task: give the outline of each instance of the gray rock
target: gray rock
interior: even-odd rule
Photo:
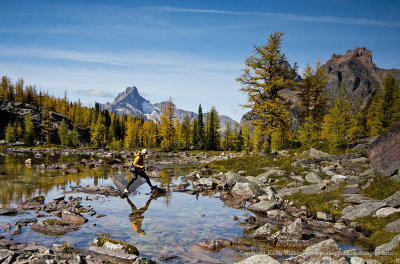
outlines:
[[[224,174],[221,179],[222,183],[227,189],[231,189],[236,183],[245,183],[249,182],[246,178],[240,175],[233,172],[228,172]]]
[[[282,219],[287,218],[289,217],[288,213],[287,213],[283,210],[278,209],[274,209],[267,212],[268,219],[269,218],[279,220],[284,220]]]
[[[139,252],[136,247],[130,244],[125,242],[112,239],[106,239],[105,241],[101,240],[104,238],[96,238],[92,243],[91,248],[90,246],[89,250],[102,254],[104,254],[114,256],[120,258],[131,260],[133,260],[137,258],[139,254]]]
[[[275,189],[271,186],[267,186],[267,187],[263,189],[268,200],[275,200],[275,196],[277,193]]]
[[[255,198],[261,195],[262,195],[262,191],[261,191],[256,183],[252,182],[244,183],[239,183],[239,182],[235,184],[231,191],[232,195],[244,199],[250,199]]]
[[[336,260],[337,259],[343,256],[343,252],[342,250],[336,243],[333,239],[329,239],[306,248],[301,255],[301,257],[303,257],[307,259],[316,259],[320,260],[322,256],[334,256]]]
[[[375,248],[374,254],[377,255],[386,255],[391,254],[393,249],[397,247],[400,243],[400,234],[398,235],[397,235],[389,242],[385,244],[379,246]]]
[[[346,196],[344,202],[349,203],[360,204],[367,203],[382,202],[382,201],[368,197],[364,196],[360,194],[349,194],[344,196]]]
[[[255,212],[257,212],[267,214],[269,210],[275,209],[278,207],[278,203],[273,201],[260,201],[260,202],[253,204],[248,207],[248,210]]]
[[[15,254],[13,251],[6,249],[0,249],[0,263],[13,263],[10,261],[14,258]]]
[[[317,212],[317,218],[318,220],[327,221],[331,221],[333,220],[331,215],[326,214],[328,213],[322,212]]]
[[[11,226],[8,222],[7,224],[3,224],[1,227],[6,230],[12,229],[11,228]]]
[[[324,257],[319,260],[320,261],[315,262],[315,264],[342,264],[339,261],[327,256]],[[347,264],[347,261],[346,262]]]
[[[398,219],[386,225],[384,228],[385,231],[394,232],[400,232],[400,219]]]
[[[400,212],[400,208],[386,207],[385,208],[381,208],[376,211],[375,215],[378,217],[386,217],[396,213]]]
[[[338,174],[334,174],[336,175],[332,176],[331,181],[335,183],[338,182],[344,181],[344,180],[348,179],[348,177],[344,175]]]
[[[343,209],[342,212],[342,218],[346,220],[350,220],[352,221],[358,218],[367,216],[372,215],[379,209],[385,206],[387,204],[383,202],[369,202],[371,203],[366,203],[360,204],[353,206],[349,206]]]
[[[383,200],[388,206],[393,207],[399,207],[400,205],[400,191],[398,191],[396,192],[392,195]]]
[[[369,159],[365,157],[361,157],[357,158],[348,160],[353,163],[360,163],[358,162],[364,163],[369,161]]]
[[[350,264],[365,264],[365,262],[363,258],[357,257],[351,257],[350,260]]]
[[[277,229],[276,226],[273,225],[269,223],[266,223],[261,227],[256,230],[252,235],[253,238],[267,238],[272,235],[275,230]]]
[[[300,188],[300,192],[304,194],[318,194],[324,192],[324,191],[326,188],[326,184],[324,183],[317,183],[319,184],[315,184],[298,187]]]
[[[255,255],[238,262],[234,264],[279,264],[279,262],[266,254],[261,254],[259,255]]]
[[[400,123],[393,126],[388,130],[379,136],[370,146],[367,151],[368,155],[370,161],[372,166],[376,172],[384,176],[390,176],[394,174],[396,170],[398,170],[400,166]]]
[[[315,172],[311,172],[309,173],[305,176],[305,180],[308,182],[313,183],[321,183],[323,181],[321,177],[319,177]]]
[[[137,257],[133,263],[134,264],[158,264],[150,259],[143,257]]]
[[[61,220],[55,219],[45,219],[45,220],[38,221],[40,222],[30,224],[32,230],[36,232],[41,233],[53,235],[61,235],[78,230],[80,226],[81,225],[69,223]]]
[[[17,224],[14,229],[12,233],[10,234],[13,236],[20,234],[22,232],[20,224]]]
[[[217,186],[218,183],[217,182],[214,178],[201,178],[197,183],[196,185],[199,185],[204,186],[210,189],[211,189]]]
[[[317,159],[324,158],[332,156],[329,153],[323,152],[313,148],[310,148],[310,150],[305,151],[302,153],[300,154],[303,156],[307,156],[313,158],[319,158]]]
[[[283,229],[282,232],[283,233],[297,239],[301,239],[303,232],[302,223],[301,218],[299,218],[294,221],[288,226]]]

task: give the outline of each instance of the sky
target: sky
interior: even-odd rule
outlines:
[[[246,94],[238,90],[242,87],[234,80],[241,75],[245,59],[253,54],[254,46],[266,45],[269,34],[278,31],[284,33],[282,49],[290,63],[298,63],[300,73],[307,64],[314,65],[319,58],[323,64],[334,54],[344,54],[347,50],[363,46],[372,51],[374,63],[381,68],[400,68],[400,0],[373,1],[353,0],[302,1],[234,0],[193,0],[145,1],[141,0],[95,1],[76,0],[62,1],[18,1],[0,0],[0,74],[8,76],[13,82],[22,77],[26,84],[34,85],[52,95],[63,97],[65,90],[70,100],[75,101],[79,98],[85,105],[94,106],[95,102],[112,102],[116,96],[130,86],[136,86],[143,97],[155,103],[172,99],[178,108],[197,112],[200,103],[205,113],[214,105],[220,115],[226,115],[238,121],[247,110],[241,107],[247,100]]]

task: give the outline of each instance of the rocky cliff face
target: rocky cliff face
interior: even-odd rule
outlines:
[[[349,50],[343,55],[333,54],[323,67],[325,68],[325,72],[330,76],[326,86],[326,91],[334,98],[338,96],[340,84],[347,92],[352,105],[356,109],[361,109],[366,106],[367,103],[372,94],[383,89],[381,85],[387,73],[391,73],[395,78],[396,80],[400,80],[400,70],[396,69],[382,69],[377,67],[372,60],[372,52],[364,47],[358,48],[358,47],[353,50]]]

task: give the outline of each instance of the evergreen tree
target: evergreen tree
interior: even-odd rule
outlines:
[[[35,134],[35,127],[33,122],[32,121],[30,113],[25,116],[24,123],[24,130],[25,128],[24,136],[23,141],[24,139],[24,144],[30,146],[34,144]]]
[[[204,125],[203,114],[201,104],[199,106],[198,112],[198,116],[197,121],[198,119],[197,126],[197,137],[196,144],[199,148],[203,148],[205,143],[205,129]]]
[[[5,130],[5,141],[6,139],[9,143],[13,143],[16,142],[17,138],[17,133],[14,126],[9,122]]]
[[[70,143],[72,147],[78,147],[80,143],[79,139],[79,135],[78,130],[76,127],[74,127],[71,134],[70,135]]]
[[[44,108],[42,111],[41,118],[41,125],[40,125],[42,129],[41,130],[45,137],[47,145],[51,143],[51,139],[54,129],[52,126],[52,123],[50,113],[48,109]]]
[[[254,116],[252,123],[255,127],[259,127],[258,132],[260,132],[260,139],[263,139],[266,146],[270,146],[272,133],[278,128],[281,130],[281,134],[285,135],[290,127],[288,116],[288,111],[290,103],[280,96],[280,91],[287,88],[291,87],[295,84],[293,80],[296,75],[296,66],[292,70],[288,65],[285,54],[281,53],[281,46],[283,33],[275,32],[269,36],[268,43],[264,46],[255,47],[254,55],[247,58],[245,62],[246,67],[243,71],[243,74],[236,80],[244,86],[240,90],[247,93],[248,103],[244,106],[252,109],[251,115]]]
[[[223,147],[226,150],[231,150],[233,147],[233,137],[231,127],[231,123],[228,121],[227,120],[226,124],[224,136]]]
[[[15,130],[17,135],[17,139],[18,141],[22,139],[23,139],[23,128],[20,122],[19,121],[15,123]]]
[[[24,100],[23,91],[24,87],[24,83],[23,79],[19,78],[16,83],[15,86],[15,101],[18,102],[23,102]]]
[[[58,135],[60,139],[61,145],[63,147],[69,146],[70,144],[70,142],[69,131],[64,119],[63,118],[58,129]]]
[[[250,136],[250,127],[248,123],[245,123],[243,127],[243,136],[242,134],[243,142],[243,146],[242,144],[243,151],[247,152],[245,153],[250,153],[252,150],[252,144]]]
[[[97,120],[97,121],[91,129],[91,143],[92,143],[94,147],[98,148],[106,146],[107,140],[106,131],[106,127],[103,122],[101,117],[99,115],[99,117]]]
[[[175,146],[179,147],[183,144],[181,144],[183,140],[182,139],[182,133],[181,135],[182,131],[181,124],[178,118],[175,121]]]
[[[188,149],[190,146],[191,133],[191,129],[190,118],[188,114],[186,114],[184,118],[184,120],[182,124],[182,131],[183,147],[186,149]]]
[[[175,129],[173,121],[175,109],[174,103],[173,105],[172,100],[171,97],[167,104],[163,107],[163,113],[161,117],[161,133],[162,139],[161,146],[163,150],[168,151],[172,150],[174,146],[175,136]]]
[[[335,101],[334,107],[329,111],[330,121],[328,125],[329,129],[329,137],[331,148],[335,149],[346,146],[348,138],[348,131],[351,125],[350,123],[352,116],[350,112],[350,105],[346,97],[346,93],[344,89],[340,86],[339,97]]]
[[[212,106],[211,110],[208,114],[207,112],[206,125],[206,134],[205,139],[206,137],[205,145],[205,149],[208,150],[217,150],[220,146],[220,127],[218,114],[214,106]]]
[[[385,128],[390,127],[394,125],[400,121],[400,90],[399,83],[396,83],[393,76],[389,72],[385,78],[383,82],[384,89],[383,112],[383,125]]]
[[[320,129],[318,123],[314,121],[312,116],[311,115],[306,117],[304,121],[300,127],[298,132],[299,134],[299,140],[303,143],[309,144],[310,143],[317,141],[319,137],[319,131]]]
[[[383,132],[384,123],[383,125],[383,123],[385,114],[383,110],[384,101],[383,97],[379,95],[375,95],[371,100],[366,116],[366,126],[369,133],[369,136],[376,136]]]
[[[192,122],[192,144],[195,146],[193,147],[197,147],[198,131],[198,119],[196,118],[194,118]]]

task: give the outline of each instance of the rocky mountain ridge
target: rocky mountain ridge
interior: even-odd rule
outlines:
[[[100,105],[102,109],[105,109],[122,115],[125,114],[131,114],[135,116],[141,116],[147,119],[147,120],[151,120],[159,124],[161,120],[162,110],[165,105],[166,105],[167,101],[152,104],[150,101],[144,98],[140,95],[137,87],[132,86],[127,88],[124,92],[119,93],[112,103],[108,102]],[[190,120],[197,118],[197,114],[191,111],[175,108],[174,116],[182,122],[185,116],[189,115]],[[231,123],[231,129],[235,125],[233,124],[238,123],[228,116],[221,115],[219,116],[222,130],[224,131],[226,126],[227,121]]]

